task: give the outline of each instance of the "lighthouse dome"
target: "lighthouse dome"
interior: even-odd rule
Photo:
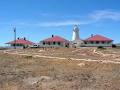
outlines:
[[[79,30],[78,26],[76,24],[73,29],[73,31],[74,31],[78,32]]]

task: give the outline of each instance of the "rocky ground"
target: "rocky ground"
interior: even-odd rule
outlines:
[[[101,50],[94,51],[94,49],[50,49],[46,50],[38,49],[29,49],[27,50],[8,51],[11,52],[15,52],[24,53],[28,53],[31,55],[27,55],[23,56],[14,54],[15,55],[8,53],[3,53],[3,51],[0,51],[0,90],[120,90],[120,64],[118,63],[112,63],[92,62],[88,61],[70,60],[70,58],[78,58],[95,59],[100,60],[98,59],[105,60],[109,60],[120,59],[119,57],[120,53],[119,50],[115,49]],[[66,59],[65,60],[52,58],[33,57],[31,54],[44,55],[49,56],[66,57]]]

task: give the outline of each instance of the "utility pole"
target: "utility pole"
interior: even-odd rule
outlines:
[[[15,41],[14,45],[14,49],[16,49],[16,27],[13,28],[14,32],[14,43]]]

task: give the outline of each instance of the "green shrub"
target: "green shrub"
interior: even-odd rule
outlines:
[[[102,46],[99,46],[96,48],[101,49],[106,49]]]
[[[112,48],[116,48],[117,46],[114,44],[112,44]]]
[[[24,57],[28,59],[30,59],[34,57],[32,55],[28,55]]]

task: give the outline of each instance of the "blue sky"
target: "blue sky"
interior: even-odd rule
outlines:
[[[0,27],[0,45],[5,45],[6,42],[13,40],[13,27],[17,27],[17,36],[20,37],[26,37],[30,40],[34,42],[38,42],[43,39],[51,36],[52,34],[61,36],[69,40],[71,40],[72,36],[72,31],[73,27],[75,24],[79,25],[80,32],[80,36],[83,40],[84,39],[88,37],[92,34],[98,34],[103,35],[107,37],[112,38],[115,42],[116,43],[120,42],[120,38],[119,40],[120,34],[120,4],[119,6],[120,0],[0,0]]]

